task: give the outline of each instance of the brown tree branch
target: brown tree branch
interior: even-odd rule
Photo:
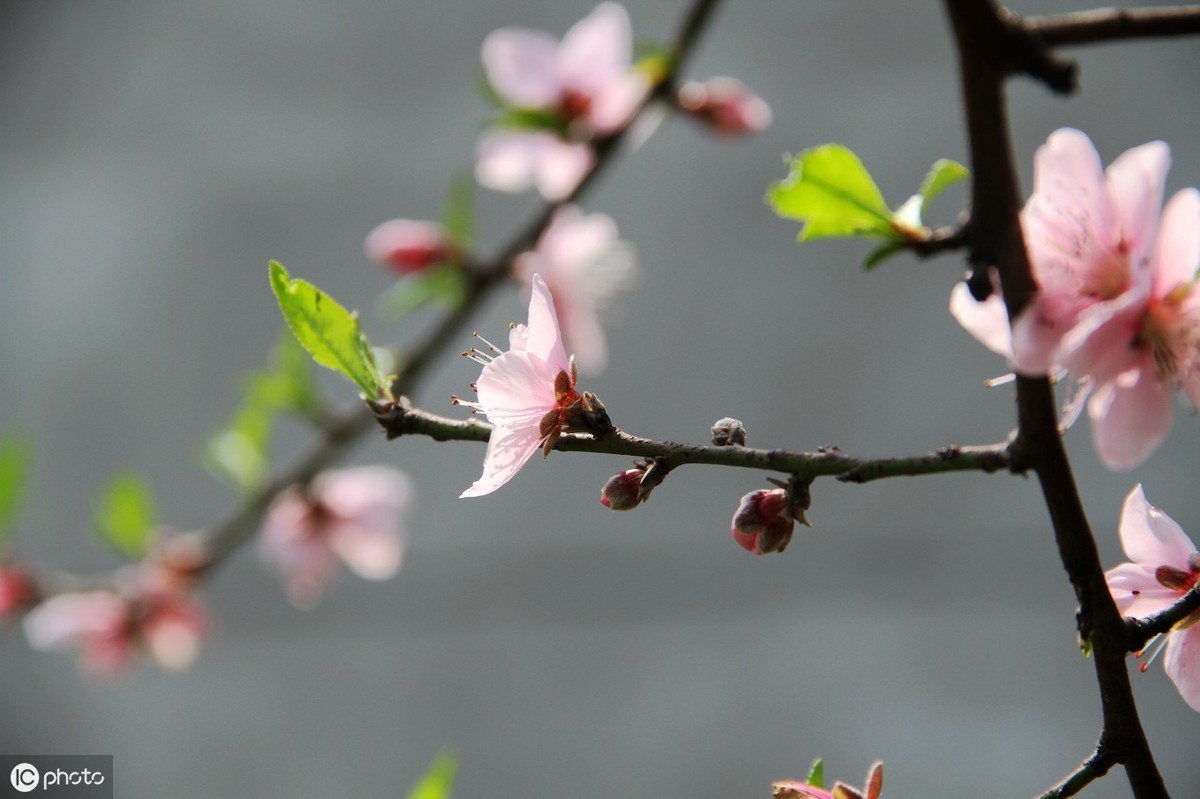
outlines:
[[[1200,5],[1187,5],[1129,9],[1100,9],[1059,15],[1025,18],[1021,24],[1027,31],[1037,36],[1050,47],[1094,44],[1140,38],[1174,37],[1200,34]]]

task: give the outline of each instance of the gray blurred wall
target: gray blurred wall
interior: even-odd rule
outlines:
[[[407,565],[397,580],[379,586],[345,578],[313,612],[295,612],[251,550],[240,553],[206,588],[214,630],[197,664],[181,677],[145,668],[112,685],[83,679],[69,657],[30,652],[18,628],[0,630],[0,752],[115,754],[120,797],[398,797],[443,746],[460,754],[460,796],[764,798],[773,779],[801,777],[818,754],[831,774],[858,782],[873,758],[886,761],[887,796],[1031,796],[1045,789],[1091,751],[1100,722],[1091,665],[1075,647],[1072,600],[1033,481],[1004,475],[957,475],[853,487],[820,480],[808,529],[782,557],[752,558],[729,540],[728,519],[740,495],[764,484],[759,473],[681,468],[643,509],[617,516],[596,502],[600,485],[625,459],[557,453],[487,499],[454,498],[479,473],[481,446],[372,439],[352,461],[397,463],[411,472],[420,492]],[[281,326],[265,270],[273,257],[363,313],[374,340],[410,340],[431,317],[398,328],[371,310],[390,278],[361,255],[362,236],[384,218],[436,216],[448,178],[467,166],[487,108],[477,94],[479,41],[493,28],[516,23],[562,33],[591,2],[422,3],[373,0],[126,0],[104,3],[9,0],[0,13],[0,426],[27,429],[36,441],[36,469],[18,546],[36,562],[86,571],[114,566],[89,533],[89,510],[113,470],[132,467],[150,474],[163,517],[181,530],[210,524],[229,512],[231,495],[198,465],[199,442],[235,409],[237,376],[261,363]],[[589,384],[627,431],[700,443],[720,415],[741,417],[754,445],[809,449],[833,443],[856,455],[891,455],[1003,439],[1013,420],[1010,391],[981,386],[1005,367],[958,328],[945,311],[962,259],[898,260],[865,275],[860,244],[795,244],[796,225],[776,219],[760,199],[788,153],[834,139],[858,151],[893,204],[905,199],[937,157],[966,158],[951,40],[938,2],[727,2],[688,70],[693,77],[732,73],[756,88],[775,108],[774,127],[751,141],[723,143],[676,119],[604,181],[587,206],[611,214],[640,253],[645,275],[613,326],[611,368]],[[1034,148],[1063,124],[1085,129],[1108,162],[1129,147],[1161,137],[1174,151],[1168,191],[1200,183],[1196,40],[1080,49],[1082,92],[1065,101],[1024,80],[1011,83],[1014,140],[1026,187]],[[1196,474],[1200,422],[1181,402],[1176,432],[1144,468],[1125,476],[1101,469],[1082,425],[1067,438],[1107,564],[1121,561],[1114,529],[1124,495],[1141,480],[1151,500],[1200,537]],[[1175,796],[1195,795],[1200,717],[1184,705],[1157,665],[1134,682],[1151,742]],[[490,251],[535,207],[532,198],[481,194],[479,226]],[[476,373],[450,352],[415,400],[440,412]],[[681,3],[641,0],[628,5],[639,38],[663,39],[674,29]],[[497,333],[525,312],[513,291],[492,302],[476,327]],[[281,463],[303,450],[309,436],[292,425],[277,445]],[[1087,789],[1093,799],[1129,795],[1121,774]],[[1084,8],[1084,2],[1028,2],[1015,9],[1028,14]],[[961,191],[939,205],[940,222],[953,221]],[[330,379],[330,395],[352,402],[353,390]]]

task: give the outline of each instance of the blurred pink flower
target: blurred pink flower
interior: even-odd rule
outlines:
[[[689,82],[680,87],[678,94],[679,107],[717,133],[729,136],[735,136],[761,132],[769,126],[772,116],[770,106],[743,83],[731,77],[719,76],[703,82]]]
[[[137,653],[143,650],[160,666],[173,670],[184,669],[195,660],[207,625],[207,616],[199,604],[185,596],[150,595],[132,598],[105,591],[56,594],[30,610],[24,620],[26,635],[33,649],[50,650],[74,649],[79,652],[82,664],[87,671],[103,676],[112,676],[129,666]]]
[[[393,219],[380,224],[369,233],[364,242],[364,251],[368,258],[403,274],[419,271],[439,261],[451,260],[455,257],[454,248],[441,225],[430,221],[401,219]]]
[[[502,102],[515,110],[546,118],[547,127],[540,129],[506,127],[484,133],[477,149],[477,178],[482,185],[502,191],[519,191],[534,184],[547,199],[561,199],[571,192],[594,162],[589,141],[593,135],[613,132],[627,121],[649,88],[645,78],[631,66],[632,41],[629,17],[617,3],[604,2],[569,30],[559,44],[550,34],[518,27],[502,28],[488,35],[481,49],[487,79]]]
[[[537,273],[531,277],[532,287],[528,325],[515,325],[510,334],[510,350],[501,351],[488,343],[488,352],[473,349],[467,354],[483,365],[483,370],[475,384],[478,400],[473,403],[454,397],[454,402],[485,414],[493,425],[485,456],[482,476],[459,496],[480,496],[493,492],[509,481],[539,448],[547,456],[581,398],[575,389],[576,373],[573,359],[567,359],[555,311],[554,300],[546,283]]]
[[[1170,517],[1146,501],[1142,487],[1138,485],[1126,498],[1119,526],[1119,533],[1125,553],[1131,560],[1105,573],[1108,586],[1119,611],[1126,616],[1139,618],[1153,615],[1170,607],[1200,582],[1200,554],[1190,539]],[[1177,624],[1166,636],[1164,665],[1166,671],[1189,706],[1200,712],[1200,611]]]
[[[395,575],[401,567],[405,542],[404,524],[412,501],[412,488],[407,475],[391,467],[367,466],[322,473],[312,480],[306,493],[294,488],[280,494],[267,512],[260,541],[262,558],[282,571],[290,600],[299,607],[311,607],[334,577],[336,561],[339,557],[356,575],[369,580],[385,580]]]
[[[36,599],[38,589],[32,576],[23,568],[15,564],[0,562],[0,621],[12,615],[16,615]]]
[[[540,274],[550,291],[566,347],[574,354],[582,371],[593,375],[602,371],[607,362],[607,343],[598,312],[619,295],[628,292],[636,281],[637,267],[633,248],[619,238],[616,223],[603,213],[585,214],[575,206],[564,206],[557,211],[539,240],[536,249],[520,256],[515,262],[515,274],[521,282],[532,286],[533,274]]]

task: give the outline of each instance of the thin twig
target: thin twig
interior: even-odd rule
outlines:
[[[1153,636],[1170,632],[1175,626],[1200,610],[1200,588],[1193,588],[1169,607],[1154,615],[1144,618],[1129,618],[1125,620],[1128,632],[1127,651],[1134,652],[1141,650]]]
[[[1075,795],[1094,780],[1105,775],[1111,768],[1113,764],[1113,758],[1102,746],[1098,746],[1095,752],[1059,784],[1042,794],[1038,799],[1064,799]]]
[[[1176,37],[1200,34],[1200,5],[1189,5],[1128,9],[1099,9],[1059,15],[1025,18],[1021,25],[1028,31],[1035,34],[1048,46],[1086,45],[1142,38]]]

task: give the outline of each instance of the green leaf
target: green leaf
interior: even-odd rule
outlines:
[[[2,550],[10,535],[23,499],[31,458],[31,448],[25,439],[13,433],[7,433],[0,440],[0,548]]]
[[[474,239],[474,181],[472,175],[460,174],[449,186],[443,207],[442,224],[448,238],[459,250],[468,251],[472,247]]]
[[[489,127],[498,128],[505,128],[517,130],[544,130],[559,133],[565,132],[565,124],[563,118],[552,110],[521,108],[510,106],[502,106],[500,112]]]
[[[398,281],[394,287],[380,297],[380,310],[389,317],[399,320],[434,300],[448,307],[455,307],[461,303],[467,288],[466,276],[458,266],[451,264],[436,264],[418,273],[412,274]]]
[[[808,776],[805,782],[809,785],[820,789],[824,789],[823,762],[821,758],[816,758],[812,765]]]
[[[310,369],[310,359],[294,337],[287,335],[280,335],[272,355],[272,374],[274,378],[273,394],[272,398],[279,409],[296,412],[311,417],[318,415],[322,409],[323,405]]]
[[[826,237],[869,237],[896,240],[902,236],[892,227],[892,214],[877,186],[856,155],[846,147],[836,144],[827,144],[804,151],[790,160],[790,176],[770,187],[766,199],[778,215],[803,221],[804,225],[798,238],[802,241]]]
[[[359,327],[357,317],[315,286],[301,279],[291,279],[283,266],[273,260],[270,265],[270,280],[284,317],[294,336],[318,364],[339,372],[359,386],[368,398],[375,399],[387,396],[387,387],[385,379],[376,366],[369,342]]]
[[[457,765],[456,759],[451,753],[443,752],[437,756],[427,772],[408,794],[408,799],[450,799]]]
[[[104,541],[120,552],[133,559],[140,558],[148,552],[153,541],[156,517],[152,495],[144,480],[136,473],[124,472],[113,478],[94,513],[94,521]]]
[[[933,164],[923,180],[919,193],[922,198],[920,206],[920,216],[922,220],[926,219],[926,210],[929,203],[937,196],[950,186],[969,177],[969,170],[961,164],[949,159],[940,159]]]
[[[868,270],[874,269],[893,256],[905,250],[906,244],[899,242],[886,242],[873,249],[863,263],[863,267]]]

